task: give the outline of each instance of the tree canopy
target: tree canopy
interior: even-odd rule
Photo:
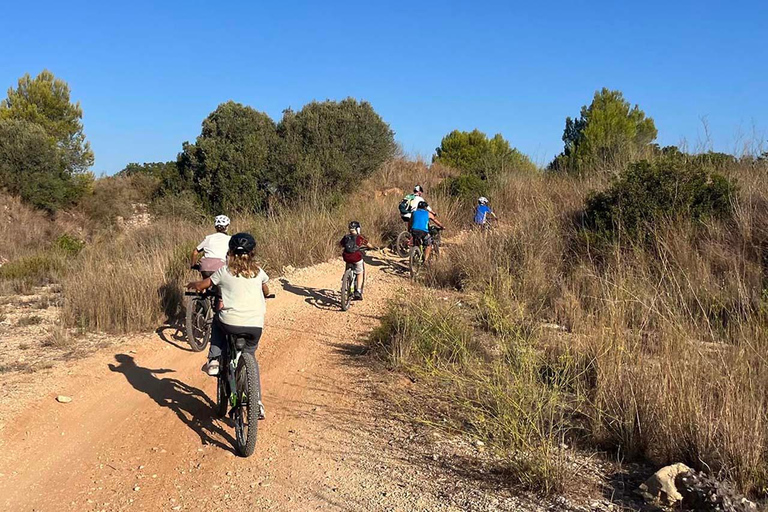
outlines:
[[[368,102],[359,102],[351,98],[338,102],[334,101],[312,102],[306,105],[298,112],[287,109],[278,127],[279,145],[275,153],[275,163],[278,177],[277,184],[284,195],[316,198],[339,189],[349,183],[356,183],[368,176],[385,161],[393,155],[395,149],[394,134]]]
[[[433,157],[433,161],[473,174],[484,180],[508,172],[531,172],[537,169],[536,165],[524,154],[509,144],[499,133],[490,139],[484,133],[476,129],[471,132],[454,130],[443,138]]]
[[[70,90],[66,81],[56,78],[49,70],[44,70],[33,79],[28,73],[18,80],[18,88],[8,88],[7,98],[0,103],[0,119],[10,119],[23,120],[39,125],[52,138],[63,155],[65,166],[70,173],[83,172],[93,165],[94,157],[83,131],[82,117],[83,113],[79,103],[71,103],[70,98]]]
[[[177,163],[181,180],[191,180],[194,190],[207,209],[214,212],[235,210],[254,211],[264,208],[267,195],[266,185],[270,179],[270,151],[276,144],[276,126],[269,116],[252,108],[232,101],[220,104],[203,122],[201,133],[194,144],[185,143]]]
[[[563,134],[564,150],[550,165],[550,169],[578,173],[620,169],[625,163],[643,156],[652,149],[651,143],[656,139],[657,131],[653,119],[647,116],[636,104],[633,108],[620,91],[605,88],[596,92],[590,106],[583,106],[578,120],[567,117]]]

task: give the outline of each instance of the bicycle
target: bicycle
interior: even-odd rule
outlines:
[[[413,238],[409,230],[405,230],[399,234],[397,238],[395,243],[394,250],[397,255],[401,257],[409,256],[410,250],[413,245]]]
[[[186,320],[185,324],[186,328],[187,340],[192,350],[196,352],[203,351],[207,346],[210,340],[211,332],[211,326],[213,321],[217,297],[214,292],[209,289],[202,292],[195,292],[189,291],[185,292],[185,296],[189,298],[186,304]]]
[[[420,244],[413,244],[409,253],[409,269],[411,279],[415,279],[425,262],[424,259],[424,250]],[[441,234],[442,228],[430,225],[429,228],[429,233],[432,239],[432,244],[431,259],[439,258],[441,242]]]
[[[356,279],[352,265],[348,264],[342,277],[341,286],[341,307],[342,311],[347,311],[351,305],[352,297],[354,296]]]
[[[235,432],[235,448],[238,454],[243,457],[248,457],[254,453],[258,431],[258,421],[263,418],[261,410],[261,394],[259,372],[255,355],[244,352],[249,336],[244,334],[228,334],[226,338],[227,342],[225,351],[222,355],[219,373],[217,377],[217,401],[216,412],[219,417],[228,416],[234,424]],[[269,294],[266,299],[274,298],[274,294]]]

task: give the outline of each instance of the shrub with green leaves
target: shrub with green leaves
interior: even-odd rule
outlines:
[[[681,158],[659,158],[651,163],[645,160],[631,164],[605,191],[591,195],[586,202],[586,224],[588,229],[611,238],[622,232],[635,239],[652,230],[657,223],[667,220],[691,219],[697,221],[713,218],[725,218],[731,214],[733,206],[732,202],[737,190],[736,184],[720,174],[706,171],[700,166]]]
[[[498,175],[510,172],[532,172],[537,170],[536,165],[524,154],[517,149],[511,147],[510,143],[498,134],[491,138],[481,131],[476,129],[471,132],[466,132],[454,130],[443,138],[433,157],[433,162],[437,162],[476,176],[483,180],[488,180]]]

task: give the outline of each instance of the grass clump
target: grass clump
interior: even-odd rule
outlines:
[[[504,326],[504,336],[488,336],[484,326],[476,321],[485,307],[460,305],[454,301],[443,301],[428,291],[394,303],[384,317],[381,327],[374,333],[372,341],[390,365],[416,375],[424,382],[428,401],[433,405],[418,419],[433,424],[431,416],[435,408],[450,421],[445,425],[456,432],[484,442],[504,456],[504,471],[513,482],[526,488],[547,493],[561,491],[567,479],[559,446],[565,429],[562,384],[554,381],[546,382],[541,378],[542,359],[534,348],[526,330],[512,325]]]

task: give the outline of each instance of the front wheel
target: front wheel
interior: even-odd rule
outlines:
[[[210,326],[208,321],[209,305],[208,301],[202,297],[191,297],[187,303],[186,312],[186,330],[187,340],[192,350],[198,352],[204,350],[208,344],[210,337]]]
[[[341,290],[341,307],[342,311],[346,311],[350,308],[353,293],[354,281],[354,275],[351,269],[347,269],[344,274],[342,279]]]
[[[407,231],[402,231],[398,236],[396,240],[395,247],[395,251],[397,255],[401,257],[405,257],[409,255],[409,251],[412,245],[411,240],[411,234]]]
[[[417,276],[420,269],[423,263],[422,256],[422,250],[419,245],[415,245],[411,247],[409,257],[409,262],[410,276],[412,280]]]
[[[238,454],[243,457],[248,457],[253,454],[256,445],[259,413],[260,390],[258,366],[254,357],[248,353],[242,353],[236,371],[237,403],[233,411],[233,418],[235,425],[235,443]]]

